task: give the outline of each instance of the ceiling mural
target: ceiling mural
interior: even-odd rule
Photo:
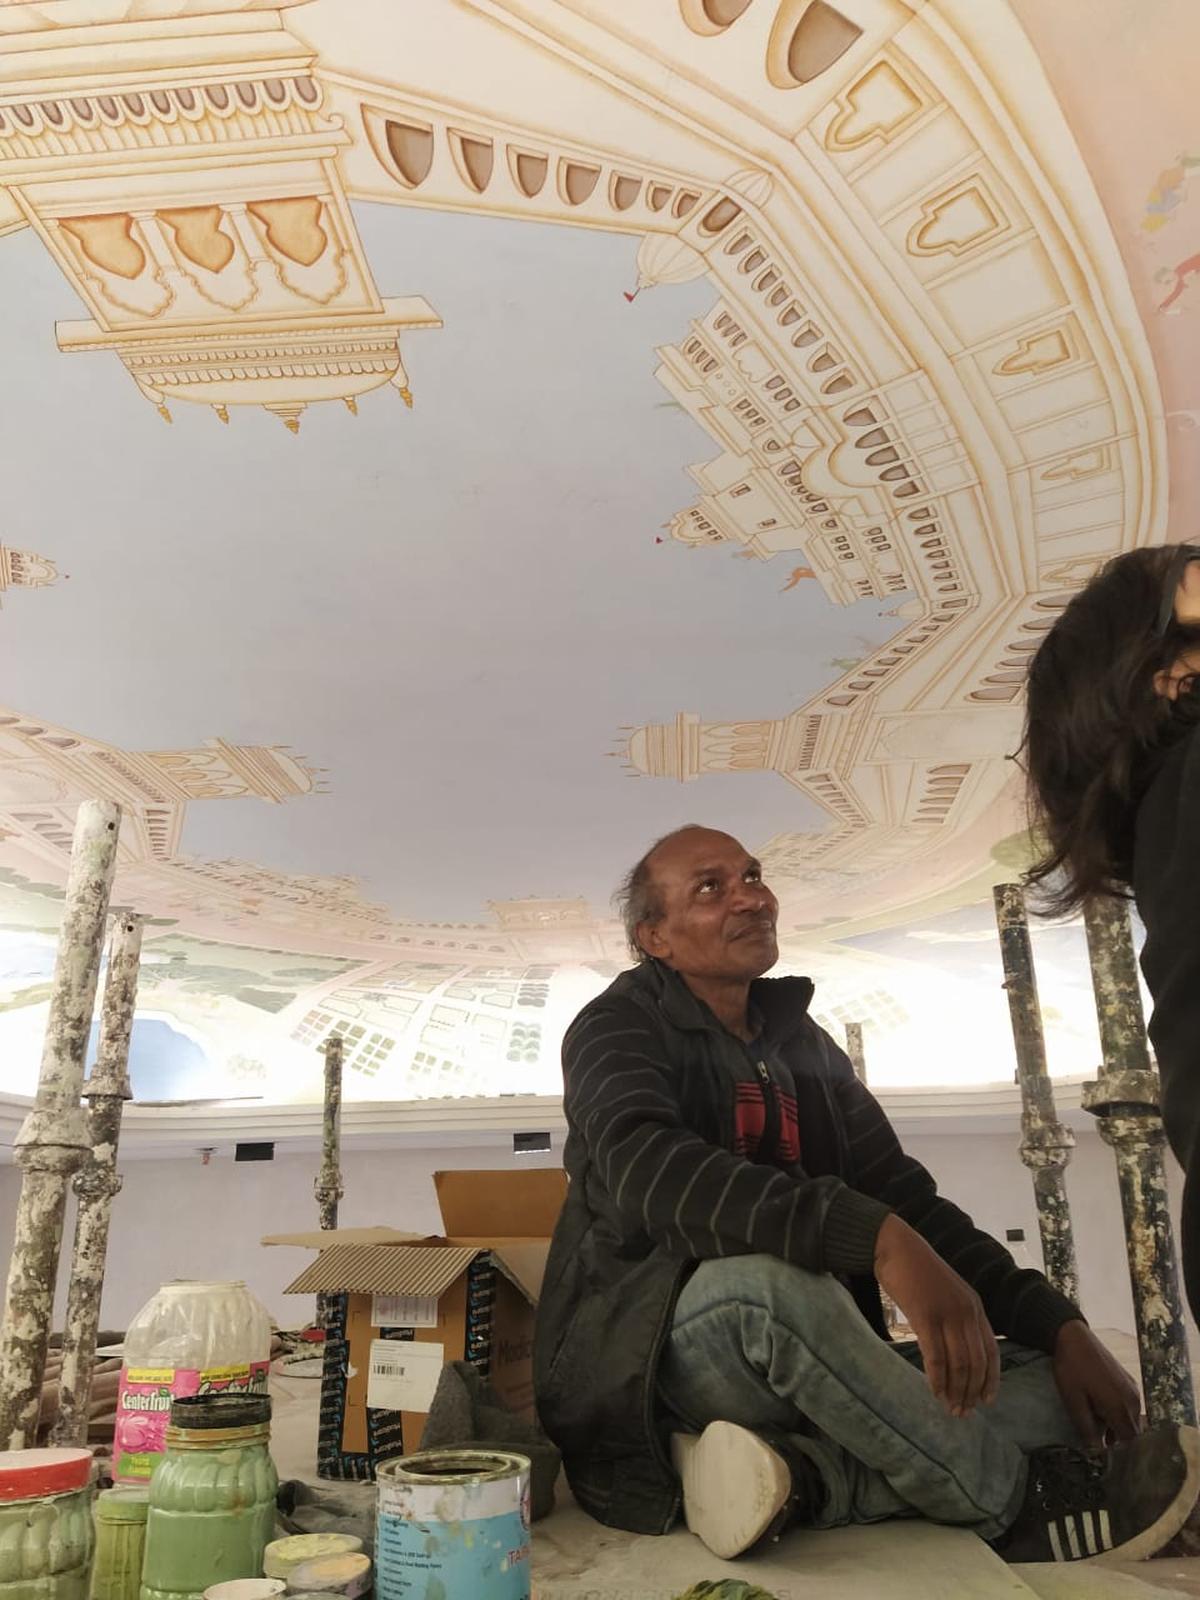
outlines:
[[[419,11],[365,0],[0,0],[0,334],[10,378],[0,461],[0,1033],[13,1093],[31,1088],[75,805],[100,794],[124,807],[115,899],[149,916],[135,1061],[144,1098],[191,1091],[290,1100],[318,1093],[319,1042],[340,1030],[359,1099],[554,1091],[562,1024],[624,961],[607,892],[652,836],[689,819],[729,827],[760,853],[780,898],[785,963],[820,977],[828,1021],[868,1020],[889,1081],[954,1081],[954,1050],[920,1061],[916,1035],[953,995],[964,1024],[998,975],[980,902],[1022,859],[1014,753],[1026,661],[1074,589],[1110,554],[1191,531],[1172,510],[1199,484],[1200,129],[1168,63],[1200,44],[1200,15],[1184,0],[1055,0],[424,0]],[[1051,948],[1060,1070],[1086,1070],[1094,1039],[1069,932]]]

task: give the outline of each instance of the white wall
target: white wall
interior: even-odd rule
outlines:
[[[124,1189],[116,1200],[102,1315],[104,1327],[121,1329],[161,1282],[174,1277],[244,1277],[282,1326],[300,1325],[311,1313],[311,1299],[285,1296],[282,1289],[311,1258],[307,1251],[258,1244],[264,1234],[304,1230],[316,1225],[312,1190],[317,1158],[314,1154],[284,1154],[271,1163],[238,1163],[220,1154],[206,1168],[195,1154],[169,1159],[123,1161]],[[514,1160],[501,1143],[471,1147],[344,1151],[345,1188],[340,1218],[344,1225],[384,1224],[415,1231],[438,1231],[439,1221],[431,1174],[440,1169],[502,1168],[545,1163]],[[932,1170],[943,1192],[970,1211],[979,1225],[1002,1239],[1007,1228],[1024,1227],[1031,1256],[1041,1264],[1031,1178],[1018,1159],[1016,1131],[1002,1134],[953,1133],[901,1135],[906,1148]],[[1113,1157],[1093,1131],[1081,1132],[1068,1177],[1080,1271],[1083,1309],[1095,1326],[1133,1332],[1132,1310]],[[19,1171],[0,1167],[0,1248],[6,1254],[12,1235]]]
[[[173,1278],[244,1278],[282,1327],[300,1326],[312,1316],[313,1297],[284,1295],[283,1289],[312,1259],[312,1252],[292,1247],[262,1247],[263,1235],[309,1230],[317,1226],[313,1187],[318,1157],[314,1154],[284,1155],[271,1162],[235,1163],[230,1155],[216,1155],[206,1167],[195,1154],[160,1160],[126,1159],[121,1164],[125,1185],[115,1200],[101,1317],[104,1329],[122,1329],[163,1282]],[[476,1148],[345,1151],[343,1157],[345,1196],[338,1217],[343,1226],[384,1225],[417,1232],[441,1231],[432,1175],[437,1170],[503,1168],[516,1164],[502,1144]],[[14,1225],[20,1172],[11,1166],[0,1169],[0,1246],[7,1261]],[[62,1260],[55,1326],[61,1326],[69,1261]],[[66,1228],[68,1257],[74,1215],[69,1211]],[[543,1158],[521,1158],[520,1166],[547,1164]]]
[[[1077,1145],[1066,1174],[1078,1260],[1082,1308],[1093,1326],[1134,1332],[1133,1310],[1114,1155],[1091,1128],[1076,1133]],[[1017,1151],[1018,1135],[1013,1134],[949,1134],[901,1136],[905,1148],[935,1174],[940,1190],[968,1210],[979,1226],[1003,1241],[1007,1228],[1023,1228],[1033,1263],[1043,1265],[1031,1175],[1020,1162]],[[1176,1231],[1182,1178],[1172,1159],[1168,1159]]]

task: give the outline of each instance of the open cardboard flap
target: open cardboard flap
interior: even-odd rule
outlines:
[[[559,1169],[543,1168],[526,1171],[462,1171],[434,1173],[434,1181],[446,1234],[453,1245],[489,1247],[494,1264],[531,1306],[536,1306],[540,1296],[550,1242],[566,1192],[566,1175]]]
[[[288,1245],[323,1250],[342,1245],[388,1245],[421,1243],[429,1239],[428,1235],[403,1231],[381,1226],[320,1230],[265,1236],[260,1241],[263,1246]]]
[[[341,1245],[322,1252],[283,1292],[287,1293],[341,1293],[438,1298],[465,1272],[484,1247],[454,1247],[437,1242],[434,1246],[424,1243],[417,1247]]]
[[[507,1241],[492,1247],[492,1258],[498,1270],[505,1275],[534,1307],[538,1304],[546,1268],[549,1245],[544,1241]]]
[[[434,1182],[446,1235],[458,1239],[499,1241],[503,1239],[550,1240],[566,1194],[566,1175],[561,1169],[542,1168],[523,1171],[451,1171],[434,1173]]]

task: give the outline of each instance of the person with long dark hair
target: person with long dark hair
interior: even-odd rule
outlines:
[[[1147,932],[1140,963],[1154,1004],[1148,1027],[1161,1077],[1163,1122],[1170,1146],[1185,1172],[1181,1246],[1186,1292],[1194,1316],[1200,1312],[1200,903],[1200,547],[1185,544],[1134,550],[1109,561],[1058,617],[1032,659],[1028,676],[1024,755],[1033,828],[1041,853],[1027,876],[1047,914],[1071,914],[1094,896],[1132,897]]]

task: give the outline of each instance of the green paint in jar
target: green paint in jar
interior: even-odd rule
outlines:
[[[148,1488],[123,1486],[102,1491],[95,1502],[96,1548],[91,1580],[90,1600],[139,1600],[149,1501]]]
[[[70,1447],[0,1452],[0,1600],[85,1600],[93,1546],[91,1468],[91,1452]]]
[[[164,1456],[155,1469],[150,1486],[150,1506],[140,1600],[199,1600],[208,1587],[234,1579],[261,1577],[265,1547],[274,1535],[277,1476],[269,1452],[270,1399],[266,1396],[205,1395],[177,1399],[172,1406]]]

